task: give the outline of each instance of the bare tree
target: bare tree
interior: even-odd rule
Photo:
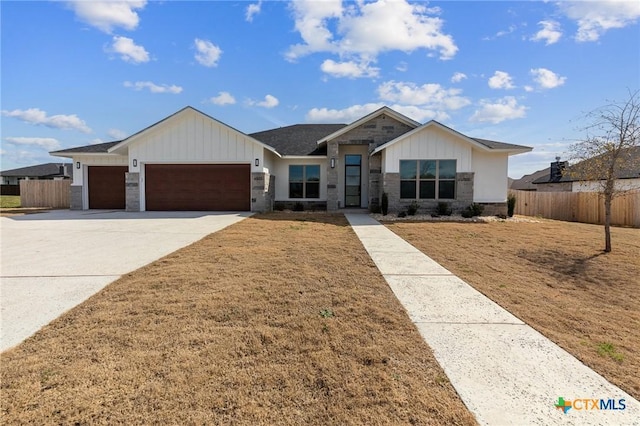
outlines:
[[[571,159],[578,162],[572,166],[568,172],[572,180],[587,181],[595,181],[598,185],[598,191],[604,199],[605,217],[604,229],[605,233],[605,252],[611,252],[611,208],[612,200],[626,191],[621,185],[616,185],[616,181],[623,172],[632,168],[636,170],[640,168],[634,150],[640,149],[640,91],[630,92],[626,101],[614,102],[590,112],[586,116],[590,124],[585,127],[586,135],[585,139],[569,147]]]

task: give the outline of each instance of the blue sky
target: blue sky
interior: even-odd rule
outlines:
[[[584,114],[612,100],[624,100],[629,92],[640,89],[640,1],[487,2],[483,1],[407,2],[402,0],[345,2],[337,1],[142,1],[73,1],[3,1],[1,5],[1,153],[3,170],[62,159],[47,155],[52,150],[122,139],[189,105],[247,133],[293,124],[321,122],[348,123],[386,104],[420,123],[435,119],[470,136],[532,146],[534,152],[510,158],[509,175],[516,178],[545,167],[571,143],[583,136]]]

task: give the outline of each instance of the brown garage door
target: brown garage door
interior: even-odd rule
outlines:
[[[250,211],[251,179],[249,164],[232,164],[218,165],[202,164],[198,165],[154,164],[147,164],[145,168],[145,186],[146,210],[179,210],[202,211]]]
[[[128,166],[90,166],[88,169],[88,182],[89,204],[89,209],[125,209],[125,174],[128,170]]]

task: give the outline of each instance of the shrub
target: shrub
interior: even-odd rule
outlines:
[[[381,211],[383,215],[387,215],[388,211],[388,197],[387,193],[383,193],[382,195],[381,204]]]
[[[510,193],[507,198],[507,202],[508,214],[507,212],[508,217],[513,217],[515,208],[516,201],[516,197],[514,194]]]
[[[399,212],[397,216],[400,218],[403,218],[407,216],[407,213],[404,211],[400,211],[402,212]]]
[[[452,210],[449,203],[445,202],[439,202],[437,206],[436,213],[439,216],[449,216],[452,214]]]
[[[303,206],[302,202],[296,202],[293,207],[293,211],[298,211],[296,212],[304,211],[304,204]]]
[[[379,205],[377,203],[375,204],[372,203],[370,207],[370,213],[377,214],[381,213],[381,209]]]
[[[466,208],[468,209],[463,210],[461,214],[463,218],[470,218],[476,216],[480,216],[484,210],[484,206],[480,204],[476,203],[473,203]]]
[[[419,207],[418,203],[414,200],[407,208],[407,214],[410,216],[414,216],[417,212],[419,208]]]

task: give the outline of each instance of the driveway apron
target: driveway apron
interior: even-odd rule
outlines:
[[[67,310],[82,302],[119,277],[245,218],[252,213],[170,212],[78,211],[59,210],[45,213],[0,218],[1,255],[0,302],[0,352],[18,344]]]
[[[347,218],[358,237],[429,346],[461,398],[481,425],[568,425],[640,424],[640,403],[529,326],[483,295],[375,220],[364,214],[346,214]],[[560,397],[567,401],[604,399],[608,405],[612,399],[615,407],[621,408],[620,400],[624,400],[625,410],[594,409],[593,402],[579,402],[565,413],[557,407]]]

